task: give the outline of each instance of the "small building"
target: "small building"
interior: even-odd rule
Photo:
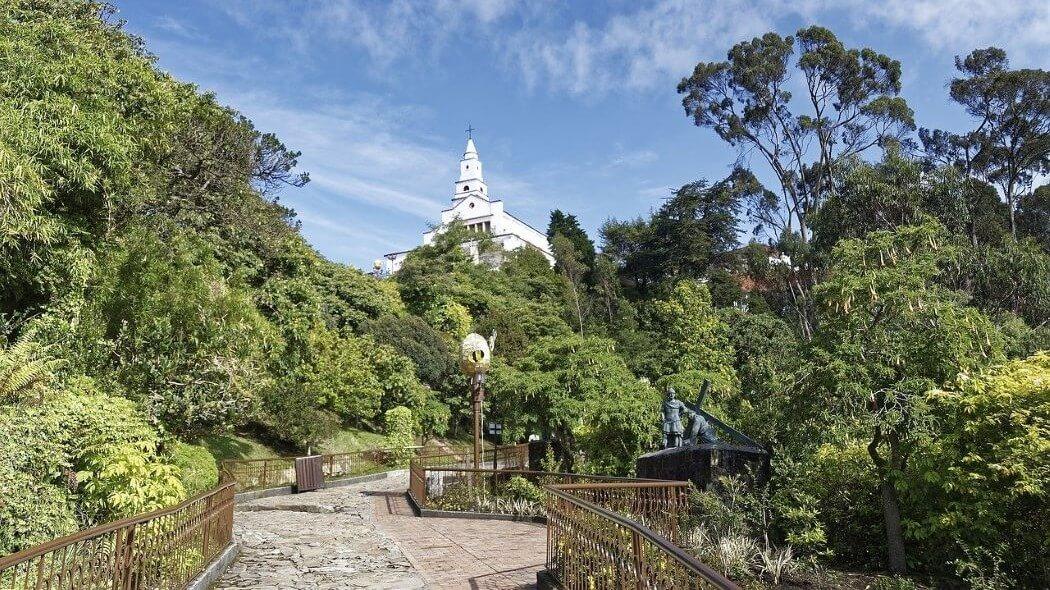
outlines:
[[[507,252],[521,248],[534,248],[543,254],[552,265],[554,260],[546,235],[505,210],[503,200],[492,200],[483,175],[482,163],[472,138],[468,138],[465,151],[460,163],[460,174],[455,186],[450,207],[440,212],[440,225],[422,234],[422,245],[428,245],[455,220],[460,220],[469,230],[486,234]],[[385,275],[396,273],[401,267],[410,250],[386,254],[381,260],[376,260],[376,270]],[[479,262],[479,255],[476,242],[467,242],[462,245]]]

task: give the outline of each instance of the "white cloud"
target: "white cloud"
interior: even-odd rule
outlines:
[[[634,168],[655,162],[659,156],[655,151],[648,149],[625,151],[621,147],[618,152],[613,158],[610,164],[613,167],[621,167]]]
[[[812,21],[832,13],[848,17],[857,29],[864,30],[887,25],[913,33],[931,48],[953,54],[964,54],[976,48],[991,45],[1002,47],[1018,62],[1030,62],[1037,67],[1046,67],[1047,52],[1050,35],[1050,6],[1038,0],[884,0],[877,2],[862,0],[804,0],[800,2],[780,2],[778,9],[796,11]]]
[[[222,5],[227,14],[245,28],[285,38],[301,51],[316,51],[321,44],[342,43],[363,51],[373,72],[381,75],[396,66],[438,63],[442,50],[452,43],[468,43],[497,55],[515,68],[528,89],[545,89],[577,96],[593,96],[619,90],[646,90],[665,86],[688,74],[698,61],[721,59],[735,42],[775,29],[787,34],[783,24],[803,22],[826,24],[834,17],[861,34],[880,34],[885,27],[903,30],[933,49],[953,54],[992,44],[1004,46],[1019,65],[1046,59],[1050,29],[1050,11],[1045,2],[1017,0],[654,0],[649,2],[612,4],[610,15],[589,14],[584,18],[560,18],[571,11],[563,5],[515,0],[391,0],[382,4],[343,0],[304,5],[265,0],[232,0]]]

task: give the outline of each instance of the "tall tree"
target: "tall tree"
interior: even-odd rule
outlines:
[[[602,225],[603,251],[619,264],[625,276],[643,291],[651,284],[704,277],[712,263],[738,246],[738,215],[743,201],[764,190],[751,173],[737,168],[729,177],[710,186],[706,180],[699,180],[680,187],[648,220],[640,219],[624,222],[613,219]]]
[[[1009,208],[1011,230],[1016,237],[1017,226],[1015,216],[1018,197],[1029,189],[1034,174],[1046,171],[1050,165],[1050,72],[1040,69],[1010,70],[1006,52],[996,47],[975,50],[964,58],[956,57],[954,66],[963,75],[950,81],[950,96],[978,121],[977,127],[966,135],[949,140],[961,149],[969,168],[1000,188]]]
[[[574,322],[580,335],[584,334],[584,327],[585,315],[589,315],[587,285],[585,280],[591,269],[584,263],[584,256],[576,247],[575,243],[568,237],[560,233],[556,233],[551,241],[556,261],[556,265],[563,279],[568,307],[572,310]]]
[[[830,30],[813,25],[785,38],[773,32],[732,47],[725,62],[700,62],[692,74],[677,85],[685,111],[697,126],[712,128],[723,140],[745,152],[757,151],[773,171],[780,185],[780,198],[772,199],[765,192],[756,192],[749,211],[756,221],[769,229],[773,237],[796,230],[804,244],[810,239],[809,217],[835,188],[831,178],[839,161],[891,140],[901,141],[914,127],[913,113],[900,95],[901,63],[871,49],[847,49]],[[797,45],[798,53],[796,66],[803,76],[805,112],[793,112],[790,66]]]
[[[548,240],[553,241],[556,235],[561,234],[570,240],[581,258],[582,262],[589,267],[593,267],[596,252],[594,243],[580,225],[576,215],[563,212],[559,208],[551,211],[547,234]]]
[[[1044,184],[1027,195],[1023,196],[1019,201],[1018,214],[1018,229],[1022,235],[1032,237],[1050,254],[1050,184]]]

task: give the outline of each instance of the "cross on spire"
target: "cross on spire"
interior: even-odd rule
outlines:
[[[466,131],[468,134],[468,139],[472,139],[472,132],[477,129],[472,127],[470,123],[468,121],[468,129],[467,127]]]

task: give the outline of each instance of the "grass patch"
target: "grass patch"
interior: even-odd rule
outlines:
[[[263,443],[239,434],[212,434],[204,437],[198,442],[210,451],[217,461],[236,459],[259,459],[275,457],[285,454]]]
[[[313,449],[314,452],[333,454],[357,451],[366,449],[381,448],[386,447],[386,439],[384,435],[378,433],[361,430],[350,427],[343,427],[330,438],[319,445],[318,449]]]

